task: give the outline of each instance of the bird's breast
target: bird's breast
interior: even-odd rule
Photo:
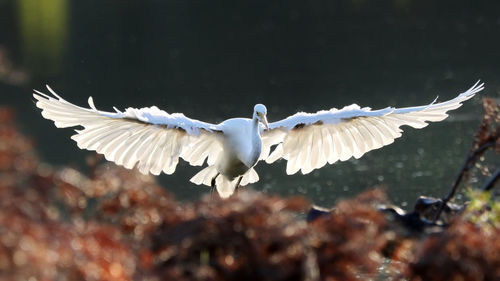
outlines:
[[[259,133],[254,127],[251,119],[233,119],[225,122],[225,126],[223,142],[223,156],[217,166],[219,171],[227,177],[232,178],[242,175],[257,163],[261,152],[262,144]]]
[[[217,166],[218,171],[226,177],[231,180],[246,173],[249,169],[249,167],[237,157],[233,154],[228,157],[224,158]]]
[[[254,136],[253,135],[252,144],[252,149],[248,157],[248,163],[250,166],[250,167],[254,166],[257,162],[260,156],[262,148],[262,142],[261,138],[259,134],[258,134]]]
[[[251,136],[248,136],[244,138],[240,136],[240,137],[233,139],[227,141],[224,146],[224,151],[225,157],[228,161],[233,162],[233,165],[238,161],[244,164],[248,168],[253,167],[258,160],[261,152],[261,148],[262,144],[260,138],[255,138]]]

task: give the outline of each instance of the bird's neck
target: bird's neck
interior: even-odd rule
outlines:
[[[253,118],[252,123],[252,131],[251,136],[252,140],[252,148],[250,153],[250,157],[249,166],[250,167],[254,166],[258,160],[261,153],[262,144],[259,126],[259,122],[257,118]]]
[[[259,121],[255,116],[252,120],[252,132],[254,136],[256,136],[258,135],[259,139],[260,137],[260,132]]]

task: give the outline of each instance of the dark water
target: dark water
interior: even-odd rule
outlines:
[[[500,1],[414,1],[410,0],[376,1],[359,0],[345,1],[138,1],[0,0],[0,47],[7,52],[14,68],[23,69],[30,78],[25,83],[10,79],[0,71],[0,102],[17,108],[23,130],[37,141],[41,156],[50,163],[81,165],[88,152],[80,151],[69,138],[73,131],[55,129],[52,123],[41,118],[30,97],[32,87],[42,89],[47,82],[69,101],[84,105],[89,95],[93,96],[97,107],[108,110],[114,105],[119,108],[156,105],[170,112],[181,112],[193,118],[214,122],[237,116],[250,117],[255,102],[267,104],[269,121],[277,120],[301,110],[313,111],[355,103],[376,108],[427,104],[439,95],[441,99],[447,99],[468,88],[479,78],[486,82],[486,89],[481,95],[498,97],[500,89]],[[403,137],[390,146],[368,153],[359,160],[337,163],[306,175],[286,176],[284,161],[271,166],[261,162],[257,169],[261,180],[251,188],[281,195],[306,194],[315,204],[328,205],[340,197],[351,196],[371,186],[382,184],[388,187],[391,199],[403,205],[412,203],[418,195],[443,195],[451,184],[472,141],[472,134],[478,125],[481,109],[479,96],[453,112],[451,118],[421,130],[407,129]],[[189,178],[199,169],[180,164],[174,176],[160,176],[160,182],[182,199],[196,198],[208,190],[188,183]]]

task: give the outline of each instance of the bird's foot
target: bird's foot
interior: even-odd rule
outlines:
[[[213,201],[214,199],[214,192],[215,188],[213,185],[210,189],[210,201]]]
[[[240,186],[240,184],[242,180],[243,176],[240,176],[235,187],[235,189],[234,193],[237,193]]]
[[[216,183],[216,178],[221,174],[219,173],[218,173],[212,178],[211,183],[211,187],[214,188]]]
[[[212,178],[211,182],[210,199],[212,201],[213,201],[215,189],[216,182],[216,178],[221,174],[219,173],[218,173]]]

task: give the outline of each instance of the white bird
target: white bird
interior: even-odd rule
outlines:
[[[272,163],[281,158],[287,161],[286,173],[290,175],[300,171],[306,174],[325,165],[347,160],[352,157],[359,158],[368,151],[390,144],[401,135],[401,126],[406,125],[416,128],[423,128],[430,122],[441,121],[448,116],[446,112],[457,108],[485,87],[478,81],[474,86],[451,100],[439,103],[435,101],[428,105],[396,109],[392,107],[376,110],[367,107],[361,108],[355,104],[339,109],[334,108],[314,113],[300,112],[285,119],[267,124],[267,108],[261,104],[255,105],[252,118],[237,118],[229,119],[219,124],[212,124],[188,118],[181,113],[170,114],[159,109],[155,106],[146,108],[128,108],[124,111],[108,112],[97,110],[90,96],[88,100],[90,108],[83,108],[70,103],[59,96],[47,85],[52,97],[35,90],[34,97],[37,101],[36,106],[42,109],[42,116],[55,122],[56,127],[60,128],[82,126],[83,130],[76,130],[76,134],[71,137],[81,149],[93,150],[104,155],[106,159],[129,169],[135,167],[144,174],[150,173],[157,175],[161,173],[172,174],[175,170],[180,157],[193,166],[200,166],[207,162],[207,166],[190,179],[192,183],[216,187],[220,196],[224,198],[229,197],[237,187],[256,182],[260,179],[253,168],[260,159]]]

